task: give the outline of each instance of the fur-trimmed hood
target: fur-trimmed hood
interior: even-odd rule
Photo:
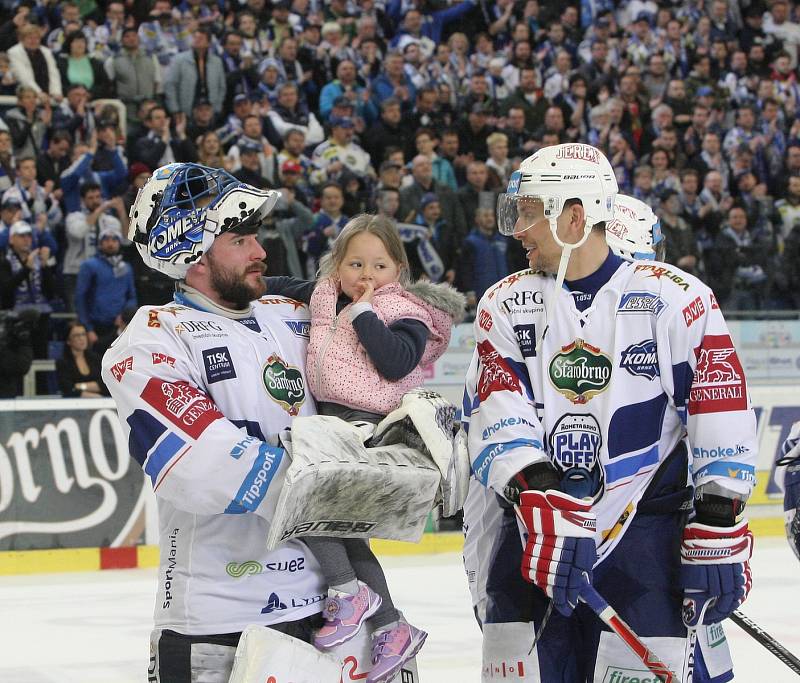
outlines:
[[[466,296],[447,283],[434,283],[422,279],[406,287],[406,291],[433,307],[445,312],[450,316],[454,324],[461,322],[465,318],[466,310]]]

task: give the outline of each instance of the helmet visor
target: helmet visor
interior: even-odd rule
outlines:
[[[504,193],[499,196],[497,207],[497,221],[498,229],[501,234],[510,236],[521,233],[538,223],[549,218],[544,209],[548,204],[545,198],[532,195],[524,195]]]

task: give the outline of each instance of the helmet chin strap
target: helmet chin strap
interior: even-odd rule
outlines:
[[[587,217],[585,221],[583,234],[580,240],[574,244],[565,242],[557,235],[557,218],[552,217],[548,219],[551,233],[555,241],[562,249],[559,265],[553,290],[552,296],[545,296],[545,313],[547,322],[544,330],[536,345],[536,352],[539,353],[545,335],[549,327],[549,321],[555,309],[564,280],[570,257],[573,250],[583,245],[587,240],[592,228]]]

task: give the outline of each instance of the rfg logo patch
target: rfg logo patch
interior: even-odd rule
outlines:
[[[208,383],[211,384],[221,381],[236,378],[236,372],[227,347],[217,347],[203,351],[203,359]]]
[[[683,315],[687,329],[689,327],[705,313],[705,307],[701,297],[699,296],[682,310]]]
[[[524,358],[536,357],[536,336],[534,323],[525,325],[516,325],[513,327],[521,353]]]

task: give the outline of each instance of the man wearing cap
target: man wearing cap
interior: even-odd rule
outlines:
[[[130,264],[124,261],[121,252],[121,237],[119,232],[112,228],[106,228],[99,233],[97,253],[82,263],[78,273],[75,294],[75,305],[80,322],[85,325],[91,346],[101,337],[110,333],[115,329],[115,321],[124,309],[137,306],[137,301],[132,268]]]
[[[8,199],[3,199],[0,205],[0,251],[6,248],[8,244],[10,227],[16,222],[21,219],[21,202],[16,199],[10,198]]]
[[[192,115],[187,124],[187,136],[190,141],[195,141],[201,136],[210,131],[217,129],[217,125],[216,116],[209,100],[205,99],[198,99],[195,103],[192,111]]]
[[[49,265],[50,251],[49,246],[33,247],[33,230],[27,222],[19,220],[11,226],[8,238],[8,248],[0,253],[0,308],[7,309],[36,308],[42,311],[51,311],[49,302],[55,295],[55,279],[54,268]]]
[[[496,129],[488,123],[489,113],[484,105],[476,102],[469,111],[466,120],[462,121],[458,128],[461,153],[471,155],[473,159],[486,160],[488,156],[487,137]]]
[[[233,169],[237,171],[240,166],[240,154],[242,149],[246,147],[250,151],[256,151],[259,164],[258,173],[268,181],[269,187],[273,186],[277,177],[275,151],[263,133],[262,119],[254,113],[244,117],[242,133],[238,138],[235,145],[230,148],[228,155],[233,163]]]
[[[650,55],[658,49],[658,41],[651,29],[651,23],[653,15],[645,11],[640,11],[636,17],[631,28],[628,30],[630,34],[627,47],[626,54],[638,67],[644,68]]]
[[[370,158],[366,151],[352,141],[354,130],[354,120],[346,117],[334,117],[330,119],[331,133],[329,138],[316,147],[312,155],[312,162],[315,169],[312,173],[312,184],[322,184],[338,176],[345,167],[361,178],[368,176],[375,177],[375,172],[371,164]]]
[[[210,37],[207,31],[198,29],[193,33],[192,49],[179,53],[171,62],[167,70],[164,81],[164,90],[167,106],[170,112],[176,114],[180,112],[187,116],[191,115],[195,101],[200,98],[209,99],[217,116],[222,112],[225,99],[226,87],[225,75],[222,60],[209,49]]]
[[[74,310],[74,295],[79,268],[81,264],[95,253],[99,233],[114,229],[121,236],[123,228],[127,231],[128,215],[120,196],[104,202],[99,184],[88,182],[80,188],[81,205],[79,210],[69,213],[66,218],[66,227],[67,247],[64,255],[63,268],[65,295],[65,303],[68,310]],[[108,212],[112,209],[116,211],[117,217]]]
[[[264,175],[263,177],[260,160],[261,148],[256,144],[249,141],[243,141],[232,148],[236,150],[237,159],[236,164],[238,166],[237,170],[233,172],[234,177],[241,181],[260,189],[271,189],[275,186]]]

